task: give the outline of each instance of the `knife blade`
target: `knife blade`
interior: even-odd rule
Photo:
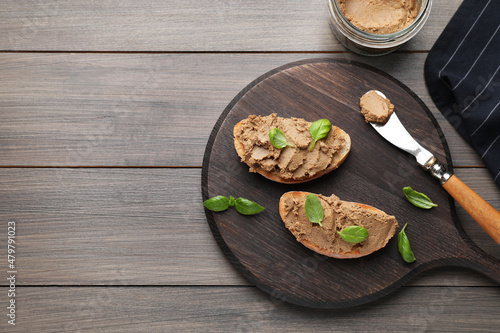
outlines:
[[[434,159],[434,155],[423,147],[413,138],[402,124],[397,116],[398,115],[394,112],[385,124],[370,122],[371,126],[384,138],[395,146],[413,155],[419,164],[424,167]]]

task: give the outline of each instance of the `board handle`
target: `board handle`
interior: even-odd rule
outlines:
[[[500,243],[500,212],[493,207],[481,197],[453,174],[442,186],[467,212],[499,245]]]

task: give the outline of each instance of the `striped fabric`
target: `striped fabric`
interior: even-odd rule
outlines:
[[[477,152],[491,173],[496,184],[500,187],[500,30],[500,0],[465,0],[459,8],[431,50],[426,60],[424,71],[426,83],[430,94],[437,107],[454,127]]]

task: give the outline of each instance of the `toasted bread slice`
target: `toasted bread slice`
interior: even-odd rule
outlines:
[[[292,191],[284,194],[280,199],[279,208],[280,215],[285,225],[301,244],[312,250],[326,256],[341,259],[357,258],[368,255],[384,247],[395,234],[398,223],[394,216],[389,215],[379,209],[365,204],[342,201],[334,195],[327,197],[317,195],[321,202],[325,212],[325,216],[321,227],[310,222],[305,214],[305,200],[309,192]],[[337,232],[350,225],[358,225],[367,229],[369,236],[365,241],[355,244],[344,241]]]
[[[256,172],[269,179],[281,183],[293,184],[306,182],[320,177],[338,168],[346,159],[351,149],[351,140],[348,134],[337,126],[332,126],[328,136],[337,138],[338,142],[342,142],[341,147],[330,147],[327,149],[336,149],[329,164],[323,169],[312,174],[298,177],[285,177],[280,174],[280,170],[276,168],[272,170],[266,170],[254,164],[253,165],[246,162],[250,167],[250,171]],[[248,154],[241,139],[242,129],[244,125],[248,120],[248,118],[237,123],[234,128],[234,143],[237,153],[244,163],[245,159]],[[267,144],[269,148],[271,145],[270,141]],[[303,148],[302,151],[308,150],[307,148]],[[313,123],[309,122],[309,126]],[[275,114],[270,116],[276,116]]]

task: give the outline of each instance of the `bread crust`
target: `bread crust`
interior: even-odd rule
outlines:
[[[316,252],[329,257],[340,259],[350,259],[362,257],[370,254],[379,250],[384,247],[387,243],[383,244],[379,247],[370,252],[366,253],[362,253],[358,250],[353,251],[345,253],[336,253],[319,247],[313,244],[306,239],[298,241],[308,248]],[[285,202],[290,197],[293,199],[301,201],[306,199],[307,195],[311,192],[295,191],[291,191],[283,194],[280,199],[279,206],[279,212],[281,217],[284,223],[286,217]],[[365,204],[353,202],[351,203],[359,206],[368,211],[386,213],[379,209]],[[390,238],[394,237],[395,230],[394,228],[394,232]],[[293,235],[293,231],[288,228],[292,233]]]
[[[265,170],[261,169],[254,170],[266,178],[276,182],[288,184],[295,184],[302,183],[316,179],[336,169],[344,162],[348,155],[350,151],[351,147],[351,143],[350,136],[344,131],[338,127],[332,125],[331,130],[335,132],[334,135],[344,138],[346,144],[335,156],[334,161],[326,169],[315,174],[314,176],[299,180],[289,179],[284,179],[279,176],[277,172],[269,172]],[[233,131],[234,139],[234,145],[239,157],[242,159],[244,158],[244,147],[238,136],[243,123],[243,120],[236,124]]]

